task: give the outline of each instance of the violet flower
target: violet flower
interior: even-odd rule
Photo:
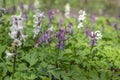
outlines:
[[[63,20],[61,19],[59,19],[58,25],[59,29],[63,24]]]
[[[95,38],[92,38],[90,42],[90,46],[95,46],[97,41]]]
[[[96,19],[96,15],[94,14],[93,13],[90,17],[90,19],[92,23],[93,26],[94,24]]]
[[[35,47],[39,46],[40,45],[44,42],[48,45],[51,41],[51,30],[47,30],[49,31],[44,32],[42,36],[40,37],[38,41],[35,45]]]
[[[54,20],[54,12],[51,10],[48,11],[48,15],[50,22],[53,18]]]
[[[101,31],[94,31],[96,32],[92,31],[91,30],[90,37],[91,41],[90,42],[90,46],[95,46],[97,42],[97,40],[102,38],[102,36],[100,32]]]
[[[25,19],[26,21],[28,19],[28,15],[27,11],[23,11],[22,13],[21,11],[21,17]]]
[[[24,7],[23,3],[20,3],[19,5],[20,11],[24,12],[22,11],[24,11]]]
[[[54,11],[50,10],[48,12],[48,24],[51,30],[53,29],[52,22],[52,21],[54,18]]]
[[[68,25],[68,32],[72,34],[73,34],[73,24],[70,22]]]
[[[85,29],[85,31],[86,37],[90,36],[90,32],[87,26]]]
[[[57,35],[58,41],[56,45],[57,47],[58,48],[62,50],[65,48],[65,36],[66,32],[65,29],[61,28],[60,27],[58,34]]]
[[[29,5],[29,11],[30,9],[33,13],[34,9],[34,5],[35,4],[31,3]]]
[[[22,17],[26,20],[28,19],[28,13],[27,13],[29,6],[27,5],[22,4],[24,3],[20,3],[18,9],[20,10],[21,16]]]
[[[114,29],[117,30],[118,30],[118,24],[119,23],[115,22],[113,24]]]

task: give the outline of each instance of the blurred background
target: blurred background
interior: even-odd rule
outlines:
[[[107,15],[105,14],[110,15],[116,15],[120,13],[120,0],[39,0],[40,5],[40,9],[44,11],[47,11],[49,9],[60,9],[61,12],[64,12],[64,7],[66,3],[69,3],[71,7],[72,10],[77,11],[81,9],[83,9],[90,13],[96,13],[100,15]],[[21,3],[26,5],[30,6],[34,4],[35,0],[0,0],[0,6],[3,7],[8,8],[10,11],[10,8],[13,8],[13,10],[17,9],[18,5],[19,7]]]

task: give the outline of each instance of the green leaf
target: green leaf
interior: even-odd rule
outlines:
[[[25,63],[21,63],[20,65],[19,63],[17,70],[22,71],[24,71],[28,69],[27,65]]]
[[[2,53],[5,51],[6,47],[7,46],[1,46],[0,44],[0,59],[2,57]]]
[[[30,65],[31,66],[35,65],[36,64],[38,60],[37,55],[33,53],[31,54],[27,53],[22,59],[26,60]]]

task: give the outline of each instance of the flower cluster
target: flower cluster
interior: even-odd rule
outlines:
[[[42,36],[40,37],[38,41],[35,45],[36,48],[37,46],[42,44],[44,41],[47,45],[48,44],[52,41],[50,40],[51,38],[51,30],[47,30],[49,31],[44,32]]]
[[[68,28],[68,32],[72,34],[73,32],[73,24],[70,22],[69,21]]]
[[[7,49],[5,52],[6,54],[6,58],[7,58],[11,59],[14,55],[14,53],[10,53]]]
[[[0,8],[0,17],[7,11],[3,8]]]
[[[34,12],[39,11],[40,5],[39,0],[35,0],[34,5],[36,11]]]
[[[58,41],[56,45],[59,49],[63,50],[65,47],[65,41],[66,39],[65,38],[66,30],[62,28],[60,28],[58,34],[57,35]]]
[[[65,14],[64,14],[66,18],[69,18],[70,16],[70,4],[68,2],[65,6]]]
[[[0,8],[0,24],[4,24],[4,18],[2,18],[3,15],[6,11],[6,9],[2,8]]]
[[[34,35],[33,38],[36,38],[38,35],[39,34],[42,23],[45,16],[43,12],[38,12],[33,16],[34,18],[34,23],[33,27],[34,27],[33,31]]]
[[[27,35],[24,34],[25,25],[24,27],[23,23],[24,19],[20,16],[15,15],[13,16],[12,16],[10,21],[12,25],[10,28],[10,31],[9,36],[14,40],[12,44],[12,45],[17,46],[21,46],[22,45],[22,41],[25,41],[27,36]]]
[[[48,24],[51,30],[53,29],[52,22],[52,21],[54,18],[54,11],[53,10],[49,10],[48,13]]]
[[[99,31],[91,31],[90,35],[89,35],[91,39],[90,46],[95,46],[97,41],[97,40],[102,38],[101,32]]]
[[[83,27],[83,21],[85,20],[86,16],[86,12],[82,10],[79,11],[78,21],[79,23],[77,27],[79,28]]]
[[[21,17],[23,17],[26,21],[28,19],[28,15],[27,11],[29,10],[29,6],[22,3],[20,3],[18,9],[20,11]]]

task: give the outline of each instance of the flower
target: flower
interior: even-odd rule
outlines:
[[[35,0],[34,4],[35,10],[37,10],[41,7],[40,6],[39,0]]]
[[[34,23],[33,27],[34,27],[33,31],[34,35],[33,38],[36,38],[38,35],[40,31],[41,26],[44,18],[45,17],[44,12],[38,12],[33,16],[34,18]]]
[[[88,27],[86,27],[85,32],[87,38],[90,34],[90,31]]]
[[[70,22],[68,25],[68,32],[72,34],[73,32],[73,24]]]
[[[68,2],[65,6],[65,14],[64,14],[66,18],[69,18],[70,16],[70,4]]]
[[[92,14],[90,17],[90,19],[93,26],[97,18],[95,14]]]
[[[12,25],[10,28],[10,32],[8,33],[11,38],[13,39],[13,43],[12,44],[16,46],[21,46],[22,42],[21,43],[22,40],[25,41],[27,37],[28,36],[24,34],[24,30],[25,26],[23,26],[23,23],[24,19],[20,16],[15,15],[11,17],[10,21]]]
[[[13,43],[11,44],[17,46],[21,46],[22,44],[22,43],[19,39],[15,39]]]
[[[102,39],[102,36],[100,31],[95,31],[96,37],[96,39]]]
[[[91,40],[90,45],[92,46],[96,45],[97,41],[97,40],[102,38],[101,32],[99,31],[91,31],[90,36]]]
[[[53,10],[49,10],[48,13],[48,23],[49,27],[54,27],[52,25],[52,21],[54,18],[54,11]]]
[[[94,31],[96,32],[92,31],[90,36],[92,37],[90,38],[101,39],[102,37],[101,32],[99,31]]]
[[[80,10],[79,13],[78,19],[79,25],[78,23],[78,28],[82,28],[83,26],[83,21],[85,20],[86,16],[86,12],[82,10]]]
[[[85,20],[86,16],[87,15],[85,11],[81,10],[79,12],[78,21],[80,22],[84,20]]]
[[[48,45],[51,41],[51,30],[47,30],[47,31],[43,33],[43,34],[39,39],[37,43],[36,42],[35,47],[37,47],[37,46],[42,44],[44,42]]]
[[[61,49],[62,51],[65,47],[65,36],[66,32],[65,29],[61,28],[60,28],[58,33],[56,37],[58,38],[57,45],[56,43],[57,48]]]
[[[119,23],[115,22],[113,24],[114,29],[117,30],[118,30],[118,24]]]
[[[14,53],[10,53],[7,49],[5,52],[6,54],[6,58],[12,58],[14,55]]]
[[[80,22],[77,27],[78,28],[82,28],[83,27],[83,23],[81,22]]]

